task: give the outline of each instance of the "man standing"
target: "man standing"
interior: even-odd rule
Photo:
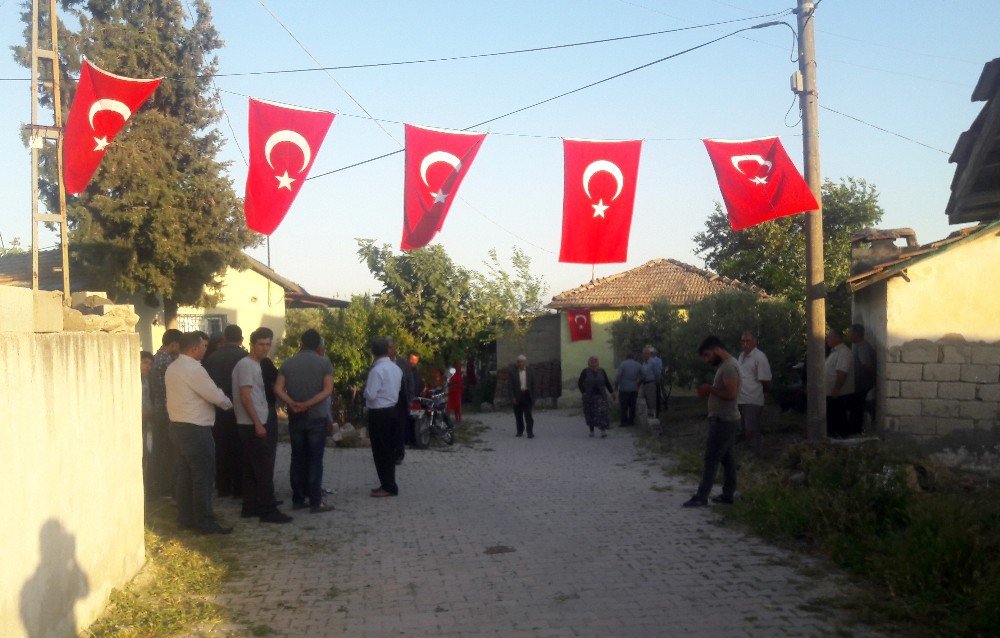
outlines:
[[[399,355],[395,341],[390,338],[388,348],[388,356],[400,370],[401,376],[401,384],[397,406],[398,415],[397,438],[394,461],[396,465],[400,465],[405,457],[406,432],[409,419],[409,406],[416,396],[413,390],[411,368],[408,360]]]
[[[398,495],[398,487],[395,480],[395,471],[397,448],[399,441],[399,425],[400,421],[398,405],[402,388],[402,371],[390,357],[390,339],[378,338],[372,342],[372,353],[375,359],[367,378],[364,394],[368,415],[369,434],[373,458],[380,484],[377,488],[371,490],[370,497],[385,497]]]
[[[715,336],[708,336],[699,346],[698,353],[706,363],[718,368],[712,384],[701,384],[696,391],[700,397],[708,399],[708,420],[709,424],[702,479],[695,495],[683,504],[684,508],[706,506],[720,462],[723,466],[724,476],[722,494],[712,498],[713,503],[733,504],[736,485],[736,466],[734,452],[736,433],[740,423],[740,414],[736,404],[740,389],[740,371],[736,361],[725,348],[721,340]]]
[[[767,356],[756,347],[757,343],[753,334],[747,330],[741,336],[742,350],[738,359],[741,380],[739,396],[737,402],[741,418],[742,430],[748,445],[756,454],[760,454],[761,440],[761,420],[765,399],[765,394],[770,392],[772,375]]]
[[[639,386],[642,379],[642,366],[635,359],[633,353],[628,353],[618,368],[616,374],[615,388],[619,396],[621,427],[633,426],[635,422],[635,412]]]
[[[411,389],[414,401],[423,392],[424,386],[419,370],[419,364],[420,356],[414,351],[408,352],[408,362],[409,366],[404,372],[404,376],[410,376]],[[406,424],[405,443],[411,445],[415,443],[415,417],[408,416]]]
[[[232,373],[232,389],[238,395],[234,405],[238,433],[243,446],[243,470],[242,485],[243,503],[241,516],[246,518],[256,516],[265,523],[288,523],[293,519],[279,511],[274,497],[273,472],[275,459],[269,443],[277,424],[269,420],[269,409],[262,371],[261,362],[270,353],[274,333],[266,327],[260,327],[250,335],[250,354],[237,362]]]
[[[282,364],[275,386],[275,395],[287,404],[291,447],[290,481],[292,490],[293,510],[307,507],[306,498],[312,514],[331,511],[335,508],[322,500],[323,459],[326,437],[333,431],[327,406],[327,398],[331,396],[333,388],[333,367],[331,361],[320,354],[324,347],[322,336],[314,329],[307,329],[300,338],[300,351]]]
[[[840,329],[832,328],[827,332],[826,341],[830,351],[825,363],[826,391],[826,407],[828,430],[828,435],[833,438],[844,438],[849,434],[847,420],[847,399],[854,391],[853,356],[849,347],[843,343],[843,334]]]
[[[642,373],[642,388],[647,407],[647,415],[653,418],[659,418],[660,407],[659,392],[659,385],[663,370],[662,360],[656,354],[656,349],[650,345],[646,345],[643,350],[644,361],[641,367]]]
[[[864,418],[867,402],[867,395],[875,387],[875,367],[876,357],[874,348],[865,339],[865,330],[863,325],[855,323],[849,328],[849,335],[853,357],[854,379],[854,391],[848,399],[849,423],[849,434],[859,435],[863,433]]]
[[[152,368],[150,372],[150,388],[152,407],[152,468],[151,472],[152,494],[158,496],[173,496],[174,486],[177,467],[177,452],[169,435],[169,418],[167,407],[164,375],[168,367],[180,354],[180,343],[183,333],[176,329],[167,329],[161,340],[161,347],[154,356]]]
[[[166,369],[165,382],[168,414],[170,419],[169,433],[180,457],[175,495],[177,503],[179,526],[205,534],[229,534],[233,529],[220,526],[215,519],[212,504],[215,469],[215,445],[211,430],[215,422],[214,406],[226,410],[233,408],[231,401],[215,384],[200,363],[207,348],[207,335],[199,330],[182,335],[179,357]]]
[[[243,462],[243,452],[237,425],[236,416],[234,410],[216,410],[216,421],[213,431],[216,447],[216,488],[220,497],[240,497],[242,492]],[[223,334],[223,342],[216,351],[206,356],[204,366],[212,379],[233,403],[238,403],[232,384],[232,374],[237,362],[246,357],[247,351],[242,347],[243,335],[241,328],[235,324],[230,324],[225,327]]]
[[[534,422],[532,412],[533,404],[536,396],[535,387],[535,380],[533,372],[527,365],[527,357],[522,354],[517,357],[516,364],[512,367],[509,385],[509,394],[512,402],[516,423],[516,437],[522,437],[526,429],[528,439],[534,438],[533,429]]]

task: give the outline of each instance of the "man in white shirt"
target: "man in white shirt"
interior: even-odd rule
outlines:
[[[269,441],[278,425],[267,418],[269,410],[262,373],[261,362],[270,353],[274,333],[268,328],[262,326],[250,334],[250,352],[235,364],[231,376],[234,399],[235,417],[243,454],[241,490],[243,499],[241,516],[247,518],[257,516],[264,523],[288,523],[294,519],[278,510],[274,494],[273,474],[275,458]]]
[[[770,393],[772,374],[767,356],[756,347],[757,343],[753,334],[748,331],[741,336],[742,350],[738,358],[741,379],[740,390],[737,403],[741,418],[741,425],[745,439],[752,450],[759,455],[761,443],[761,420],[765,399],[765,393]]]
[[[398,495],[398,487],[395,480],[396,454],[399,435],[398,431],[399,415],[397,404],[399,400],[402,381],[402,372],[389,356],[390,339],[379,338],[372,341],[372,350],[375,360],[369,372],[364,390],[364,394],[368,415],[369,435],[374,462],[380,483],[379,487],[371,489],[371,497],[385,497]]]
[[[825,363],[826,399],[826,404],[828,435],[833,438],[845,438],[849,433],[847,418],[847,402],[854,389],[853,355],[850,348],[844,343],[843,333],[840,329],[832,328],[827,332],[826,341],[830,351]]]
[[[224,410],[232,409],[233,404],[213,381],[200,362],[206,352],[208,337],[204,332],[197,331],[183,334],[180,343],[180,356],[168,366],[164,375],[167,411],[170,419],[169,434],[178,451],[180,459],[175,491],[180,526],[205,534],[229,534],[233,528],[221,527],[215,519],[212,506],[215,472],[215,447],[212,431],[215,421],[215,405]]]

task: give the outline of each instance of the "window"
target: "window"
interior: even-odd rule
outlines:
[[[178,329],[184,332],[189,332],[197,330],[201,330],[210,336],[217,334],[221,334],[228,322],[226,314],[210,314],[202,315],[186,314],[179,314],[177,318],[178,322]]]

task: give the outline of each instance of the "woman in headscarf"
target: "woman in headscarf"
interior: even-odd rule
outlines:
[[[614,393],[613,387],[605,371],[599,367],[599,359],[595,356],[591,356],[588,361],[588,367],[583,369],[579,377],[578,386],[582,394],[585,419],[590,432],[590,437],[594,437],[595,427],[601,431],[601,438],[606,438],[606,431],[609,425],[609,410],[608,395]]]

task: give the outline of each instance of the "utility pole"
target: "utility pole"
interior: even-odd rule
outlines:
[[[824,271],[821,178],[819,148],[818,107],[814,30],[814,10],[817,3],[807,0],[798,0],[797,13],[799,40],[799,67],[801,75],[801,88],[798,92],[802,117],[804,166],[806,180],[820,206],[818,210],[806,212],[806,300],[807,345],[807,438],[816,441],[826,439],[825,347],[825,280]]]
[[[58,224],[60,228],[60,243],[64,301],[66,305],[71,304],[70,291],[65,188],[63,181],[63,136],[58,49],[58,24],[56,10],[57,0],[49,0],[48,19],[49,40],[43,49],[39,42],[39,0],[32,0],[31,45],[31,123],[29,127],[29,143],[31,150],[32,241],[32,290],[39,290],[39,272],[38,253],[39,243],[38,232],[40,224]],[[58,188],[58,213],[39,212],[39,177],[40,155],[47,141],[54,141],[56,145],[56,168]],[[40,84],[51,90],[54,121],[52,125],[39,124]],[[50,62],[52,80],[40,80],[40,64],[45,61]]]

